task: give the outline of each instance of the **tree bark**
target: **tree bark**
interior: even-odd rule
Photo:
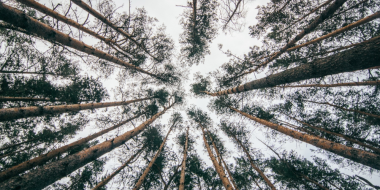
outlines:
[[[8,108],[0,109],[0,121],[6,121],[16,119],[36,116],[40,116],[52,114],[57,114],[71,112],[84,110],[91,109],[101,108],[117,106],[130,104],[131,103],[152,99],[152,97],[148,97],[150,98],[145,98],[126,101],[115,102],[95,103],[77,104],[65,105],[49,106],[45,106],[41,107],[35,106],[16,108]]]
[[[186,140],[184,150],[184,154],[182,164],[181,174],[180,181],[179,190],[184,190],[185,177],[186,163],[187,156],[188,144],[189,127],[188,126],[186,136]]]
[[[278,85],[295,82],[308,79],[322,77],[328,75],[365,69],[380,65],[380,45],[380,38],[379,38],[365,45],[360,45],[348,50],[333,55],[325,58],[319,59],[309,63],[293,68],[281,72],[276,74],[270,75],[261,79],[255,80],[233,88],[213,93],[204,92],[212,96],[217,96],[238,93],[251,90],[278,86]]]
[[[279,132],[292,137],[299,140],[310,144],[320,148],[331,152],[351,160],[362,164],[376,169],[380,169],[380,155],[376,155],[376,154],[354,148],[348,147],[341,144],[337,143],[321,138],[306,134],[301,133],[299,132],[268,121],[263,119],[258,118],[236,109],[232,107],[229,108],[233,110],[248,118],[266,126]]]
[[[228,166],[225,162],[222,156],[220,155],[221,160],[224,165],[225,168],[229,176],[230,180],[233,185],[235,190],[238,190],[237,186],[231,173]]]
[[[145,179],[145,178],[148,174],[154,163],[160,154],[169,135],[174,125],[172,125],[169,130],[166,136],[160,146],[158,151],[156,153],[152,160],[150,162],[148,166],[145,170],[133,189],[133,190],[137,190],[140,189],[141,186]]]
[[[94,9],[90,6],[85,3],[81,0],[71,0],[71,1],[80,7],[85,10],[92,15],[118,32],[128,39],[132,41],[134,43],[140,48],[142,49],[149,55],[156,60],[160,61],[149,52],[143,45],[139,43],[134,39],[133,40],[132,36],[117,26],[110,21],[100,13]]]
[[[340,109],[347,111],[349,111],[365,115],[373,117],[378,118],[380,119],[380,115],[373,114],[357,110],[353,109],[349,109],[339,106],[326,102],[318,102],[305,100],[305,101],[318,104],[323,104],[327,105]]]
[[[355,27],[359,26],[363,24],[371,21],[377,18],[380,18],[380,11],[377,12],[360,20],[355,22],[348,25],[323,36],[310,41],[303,44],[292,47],[286,50],[286,52],[292,51],[308,45],[318,42],[322,40],[336,35],[342,33]]]
[[[306,35],[311,32],[321,23],[328,18],[338,9],[348,0],[337,0],[334,2],[328,7],[311,23],[300,33],[283,47],[280,51],[273,54],[272,55],[268,60],[260,64],[254,69],[252,69],[238,76],[239,77],[256,71],[260,68],[266,65],[278,57],[285,52],[291,47],[298,41],[304,37]]]
[[[138,152],[133,155],[121,166],[114,172],[109,176],[94,187],[92,190],[98,190],[102,187],[104,186],[115,176],[128,165],[130,165],[128,164],[146,148],[144,147],[142,147]]]
[[[334,87],[351,86],[359,86],[376,85],[380,85],[380,81],[365,81],[363,82],[356,82],[346,83],[328,84],[315,84],[303,85],[285,86],[278,86],[276,87],[289,88],[306,87]]]
[[[17,1],[35,9],[58,20],[69,25],[74,27],[85,32],[102,41],[108,44],[112,43],[113,44],[119,48],[122,49],[115,41],[104,37],[89,29],[78,23],[73,20],[70,19],[65,16],[58,13],[41,4],[34,0],[17,0]]]
[[[253,169],[257,171],[259,174],[264,180],[272,190],[276,190],[276,188],[274,186],[266,176],[253,162],[253,160],[250,155],[248,151],[244,145],[243,147],[243,145],[239,139],[237,139],[236,135],[232,135],[232,136],[237,143],[238,143],[240,147],[242,147],[243,150],[248,158]]]
[[[12,177],[20,174],[36,166],[41,165],[45,163],[49,160],[66,152],[72,149],[80,146],[87,142],[88,142],[108,132],[118,128],[123,125],[136,118],[137,118],[143,114],[140,114],[133,117],[114,126],[101,131],[89,136],[69,144],[57,149],[51,151],[45,154],[43,154],[37,157],[19,164],[8,169],[0,173],[0,182],[1,182]]]
[[[136,136],[142,132],[146,127],[154,121],[160,116],[167,110],[173,106],[173,104],[166,108],[157,114],[134,129],[127,132],[122,135],[104,142],[72,155],[70,155],[60,160],[53,162],[29,172],[24,175],[20,176],[16,176],[0,184],[0,189],[15,190],[23,190],[38,189],[42,189],[52,183],[64,177],[79,168],[109,152],[118,147],[122,145],[130,139]]]
[[[0,15],[0,19],[4,21],[14,25],[49,41],[61,43],[62,44],[77,50],[97,57],[134,70],[149,75],[158,79],[162,80],[164,79],[159,76],[144,70],[139,67],[133,65],[117,58],[113,56],[86,44],[80,41],[70,37],[70,36],[59,31],[54,29],[46,24],[42,23],[35,19],[26,15],[26,14],[21,11],[4,4],[0,1],[0,12],[3,12]]]
[[[213,154],[207,141],[205,136],[205,132],[203,126],[200,124],[199,124],[202,129],[203,135],[203,137],[204,143],[208,152],[210,159],[211,159],[216,171],[218,174],[224,186],[227,190],[233,190],[232,186],[229,181],[224,172],[222,167],[219,164]]]
[[[309,127],[313,129],[325,132],[325,133],[341,137],[344,139],[353,143],[355,143],[363,147],[365,147],[372,150],[378,154],[380,154],[380,149],[373,147],[357,140],[349,137],[345,135],[338,133],[333,132],[322,128],[311,125],[307,123],[301,121],[293,117],[289,116],[288,117],[301,123],[308,126]]]

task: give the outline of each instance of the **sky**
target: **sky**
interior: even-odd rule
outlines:
[[[243,30],[239,32],[225,33],[220,30],[217,36],[210,45],[211,54],[206,56],[204,63],[197,65],[193,65],[190,69],[188,78],[192,79],[194,73],[199,72],[204,75],[219,68],[222,64],[227,62],[230,59],[218,49],[218,44],[223,44],[223,51],[229,50],[236,55],[242,55],[249,52],[249,47],[255,45],[260,46],[260,42],[256,39],[252,38],[249,34],[248,26],[254,25],[257,22],[255,18],[257,13],[256,6],[266,4],[270,0],[257,0],[246,4],[247,15],[246,16],[246,24]],[[131,0],[131,10],[144,7],[148,15],[158,19],[158,25],[166,25],[166,33],[174,40],[177,54],[180,51],[179,36],[183,31],[182,27],[179,23],[180,17],[185,8],[175,5],[187,5],[187,0],[141,0],[137,1]],[[282,145],[282,148],[289,150],[293,149],[306,158],[310,158],[313,153],[309,150],[316,147],[297,141],[293,141]],[[216,125],[221,118],[207,108],[210,98],[201,98],[187,97],[188,105],[194,105],[209,113]],[[255,142],[254,147],[262,150],[265,155],[273,155],[267,148],[256,140],[255,137],[258,137],[264,140],[263,133],[260,131],[265,129],[261,126],[252,128],[252,136],[251,141]],[[205,154],[202,142],[198,140],[197,150],[207,164],[211,166],[211,162]],[[235,155],[239,154],[233,144],[226,137],[222,135],[227,146],[231,151],[231,155]],[[371,176],[363,175],[375,185],[380,185],[380,174],[375,174]],[[118,11],[128,11],[128,1],[124,0],[114,0],[117,6],[125,5]],[[117,167],[120,163],[115,160],[106,167],[108,168]],[[353,171],[339,168],[343,172],[350,175],[357,174]],[[160,121],[164,123],[170,116],[169,112],[164,115]],[[189,94],[191,80],[185,83],[184,86]],[[115,81],[109,80],[109,84],[103,86],[112,87]],[[265,76],[265,71],[255,76],[258,78]],[[85,130],[80,136],[85,136],[90,132]],[[233,162],[232,156],[227,161]],[[340,166],[331,165],[334,169]],[[199,132],[195,132],[195,135],[199,135]],[[173,144],[173,141],[167,144]],[[112,172],[111,168],[108,173]]]

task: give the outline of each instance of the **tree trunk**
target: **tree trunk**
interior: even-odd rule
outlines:
[[[39,138],[34,138],[32,139],[18,143],[6,146],[2,148],[0,148],[0,151],[4,151],[3,150],[11,148],[19,145],[35,141],[41,139]]]
[[[235,14],[238,9],[240,4],[242,1],[243,0],[238,0],[238,3],[237,3],[235,8],[231,15],[230,16],[225,24],[224,23],[223,29],[225,29],[231,20],[232,18]]]
[[[105,186],[108,182],[122,170],[137,156],[146,148],[144,147],[142,147],[138,152],[133,155],[121,166],[114,172],[109,176],[94,187],[92,190],[97,190],[101,189],[101,187]]]
[[[116,129],[134,119],[137,118],[143,114],[140,114],[133,117],[114,126],[101,131],[89,136],[69,144],[57,149],[51,151],[45,154],[43,154],[37,157],[19,164],[8,169],[0,173],[0,182],[1,182],[7,179],[20,174],[36,166],[41,165],[45,163],[49,160],[66,152],[72,149],[80,146],[87,142],[88,142],[112,130]]]
[[[301,176],[301,178],[303,178],[308,181],[316,185],[322,189],[327,190],[328,190],[327,188],[315,181],[311,179],[302,173],[298,171],[294,168],[294,166],[289,165],[289,164],[285,159],[281,158],[281,157],[278,153],[265,143],[259,139],[258,140],[260,141],[266,146],[273,152],[275,153],[280,160],[281,162],[285,163],[286,166],[291,170],[293,174],[297,176]]]
[[[298,41],[304,37],[306,35],[311,32],[321,23],[328,18],[348,0],[337,0],[334,2],[328,7],[311,23],[300,33],[283,47],[280,51],[273,54],[272,55],[268,60],[260,64],[254,69],[252,69],[238,76],[239,77],[256,71],[260,68],[266,65],[278,57],[285,52],[291,47]]]
[[[292,51],[308,45],[315,43],[327,38],[337,35],[353,28],[359,26],[363,24],[371,21],[377,18],[380,18],[380,11],[377,12],[360,20],[350,24],[346,26],[332,32],[323,36],[310,41],[303,44],[292,47],[286,50],[286,52]]]
[[[289,88],[306,87],[334,87],[357,86],[377,85],[380,85],[380,81],[365,81],[363,82],[356,82],[346,83],[328,84],[315,84],[303,85],[285,86],[276,86],[278,87],[285,88]]]
[[[301,121],[293,117],[289,116],[288,117],[301,123],[308,126],[313,129],[325,132],[325,133],[341,137],[344,139],[353,143],[355,143],[363,147],[364,147],[368,148],[372,150],[378,154],[380,154],[380,149],[373,147],[357,140],[349,137],[345,135],[338,133],[333,132],[322,128],[311,125],[307,123]]]
[[[212,161],[216,171],[218,174],[224,186],[227,190],[233,190],[233,189],[230,183],[223,170],[223,169],[219,164],[213,154],[207,141],[205,136],[205,132],[203,126],[200,124],[199,124],[202,129],[203,135],[203,137],[204,143],[208,152],[209,156]]]
[[[60,21],[76,28],[83,31],[104,42],[107,44],[113,43],[112,44],[117,46],[118,48],[122,49],[115,41],[104,37],[89,29],[78,23],[73,20],[70,19],[65,16],[58,13],[53,10],[50,9],[42,4],[41,4],[34,0],[16,0],[19,1],[21,3],[25,4],[26,6],[31,7],[37,10],[54,18]]]
[[[165,185],[164,190],[167,190],[169,187],[172,181],[177,174],[178,174],[179,170],[178,170],[181,165],[178,165],[174,174],[172,175],[168,181],[169,182]]]
[[[109,152],[118,147],[122,145],[130,139],[136,136],[142,132],[146,127],[154,121],[165,112],[165,111],[173,106],[173,104],[158,113],[151,118],[132,130],[129,131],[115,138],[111,139],[82,151],[77,153],[73,155],[70,155],[60,160],[47,164],[46,165],[31,171],[21,176],[16,176],[10,179],[5,182],[0,184],[0,189],[15,190],[15,189],[19,190],[42,189],[52,183],[66,176],[74,171],[79,168]]]
[[[174,125],[172,125],[169,130],[166,136],[160,146],[158,151],[156,153],[152,160],[150,162],[148,166],[145,170],[141,176],[133,189],[133,190],[137,190],[140,189],[141,186],[144,181],[146,176],[147,176],[155,161],[157,159],[161,152],[170,133]]]
[[[253,162],[253,160],[250,155],[248,151],[244,145],[243,147],[243,145],[239,139],[234,135],[231,136],[235,139],[235,140],[242,148],[248,158],[253,169],[257,171],[259,174],[264,180],[272,190],[276,190],[276,188],[274,186],[266,176]]]
[[[57,114],[71,112],[92,109],[110,107],[116,106],[125,105],[136,102],[140,102],[140,101],[152,99],[152,97],[148,97],[150,98],[145,98],[126,101],[115,102],[97,103],[75,104],[68,105],[46,106],[41,107],[35,106],[16,108],[8,108],[0,109],[0,121],[6,121],[16,119],[29,117],[36,116],[40,116],[53,114]]]
[[[308,16],[318,10],[322,7],[330,3],[333,0],[327,0],[327,1],[314,9],[302,17],[296,21],[289,25],[289,27],[287,27],[277,32],[277,33],[281,33],[291,27],[294,27],[294,25]]]
[[[184,190],[185,177],[186,163],[187,156],[188,144],[189,127],[188,126],[186,136],[186,140],[184,150],[184,154],[182,164],[181,175],[180,179],[180,183],[179,190]]]
[[[380,115],[373,114],[357,110],[353,109],[348,109],[343,107],[328,103],[329,102],[318,102],[305,100],[305,101],[318,104],[323,104],[331,106],[337,108],[347,111],[349,111],[365,115],[373,117],[380,119]]]
[[[229,176],[230,180],[233,185],[235,190],[238,190],[237,186],[231,173],[228,166],[225,162],[222,156],[220,155],[221,160],[224,165],[225,168]]]
[[[4,4],[0,1],[0,12],[3,12],[0,15],[0,19],[4,21],[12,24],[40,37],[53,42],[57,42],[80,51],[114,63],[137,71],[151,76],[161,80],[164,79],[159,76],[144,70],[139,67],[133,65],[117,58],[113,56],[86,44],[80,41],[70,37],[70,36],[59,31],[54,29],[46,24],[42,23],[35,19],[26,15],[26,14],[21,11]]]
[[[297,131],[290,129],[284,127],[260,118],[255,117],[236,109],[232,107],[229,108],[233,110],[250,119],[267,126],[270,128],[299,140],[310,144],[320,148],[331,152],[346,158],[362,164],[376,169],[380,169],[380,155],[376,155],[376,154],[354,148],[348,147],[341,144],[337,143],[321,138],[306,134],[301,133]]]
[[[221,91],[215,93],[205,92],[206,93],[213,96],[217,96],[238,93],[251,90],[278,86],[278,85],[295,82],[303,80],[321,77],[344,72],[350,72],[358,70],[365,69],[380,65],[380,53],[380,38],[379,38],[365,45],[360,45],[348,50],[333,55],[325,58],[319,59],[309,63],[293,68],[284,71],[276,74],[270,75],[261,79],[255,80],[230,89]]]
[[[92,7],[88,5],[84,2],[81,0],[72,0],[70,1],[74,3],[101,21],[106,24],[113,29],[121,34],[125,37],[130,40],[134,43],[140,48],[142,49],[149,55],[153,58],[158,61],[160,61],[149,52],[143,45],[139,43],[134,39],[133,40],[132,36],[117,26],[110,21],[100,13],[92,8]]]

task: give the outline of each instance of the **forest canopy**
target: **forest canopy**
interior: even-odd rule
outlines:
[[[81,0],[60,1],[40,0],[1,0],[0,8],[0,189],[15,190],[46,189],[181,189],[273,189],[380,189],[380,0],[271,0],[266,1],[244,0],[215,0],[159,1]]]

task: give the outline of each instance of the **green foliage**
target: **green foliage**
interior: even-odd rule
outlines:
[[[216,8],[218,4],[216,0],[198,0],[199,7],[197,4],[196,11],[196,17],[194,21],[193,16],[193,9],[186,10],[183,15],[181,22],[181,24],[184,30],[180,37],[180,42],[182,45],[181,51],[183,59],[186,65],[192,66],[193,64],[197,65],[204,60],[205,55],[210,54],[209,43],[214,39],[216,34],[217,34],[216,23],[218,21],[216,12]],[[194,7],[191,3],[190,7]]]

